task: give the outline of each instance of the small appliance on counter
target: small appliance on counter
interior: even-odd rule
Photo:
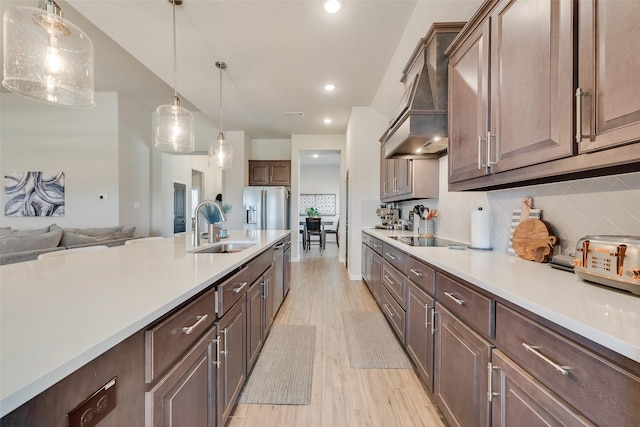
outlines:
[[[581,278],[588,281],[611,287],[628,291],[640,296],[640,236],[593,235],[595,236],[586,236],[578,240],[576,247],[576,256],[574,260],[574,272]]]
[[[381,219],[381,224],[376,224],[374,228],[393,230],[402,226],[397,222],[399,221],[400,213],[399,209],[395,209],[391,208],[382,207],[376,209],[376,213]]]

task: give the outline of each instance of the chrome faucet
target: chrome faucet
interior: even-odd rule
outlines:
[[[193,235],[193,247],[200,247],[199,217],[199,212],[201,208],[205,205],[210,204],[214,206],[218,211],[220,215],[221,222],[225,222],[227,219],[225,214],[220,204],[215,201],[209,200],[204,200],[198,204],[195,210],[194,230]]]

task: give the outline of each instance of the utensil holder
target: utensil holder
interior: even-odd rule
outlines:
[[[418,225],[418,234],[422,237],[433,237],[434,235],[434,220],[432,220],[420,219]]]

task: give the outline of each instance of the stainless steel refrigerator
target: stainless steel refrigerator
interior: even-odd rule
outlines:
[[[243,229],[248,230],[259,230],[263,229],[282,230],[286,230],[290,229],[290,193],[289,188],[284,187],[250,186],[244,188],[243,195],[243,206],[244,212],[243,225]]]

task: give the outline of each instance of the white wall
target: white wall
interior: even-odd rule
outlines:
[[[292,144],[291,151],[291,176],[292,180],[291,189],[291,204],[290,215],[292,219],[299,218],[297,210],[299,199],[301,180],[300,157],[300,151],[311,150],[325,150],[338,151],[341,153],[340,172],[340,216],[344,217],[345,212],[344,205],[345,192],[346,154],[346,142],[345,135],[293,135],[291,140]],[[292,233],[292,261],[298,261],[300,258],[300,233]],[[344,240],[339,249],[339,260],[344,262]],[[344,239],[342,232],[339,238]]]
[[[0,173],[4,174],[13,171],[65,171],[65,217],[0,217],[0,225],[16,228],[36,228],[56,223],[62,227],[108,226],[119,225],[119,152],[118,97],[117,93],[96,93],[96,108],[81,110],[57,107],[41,103],[10,93],[0,93],[1,128],[0,133]],[[101,194],[106,196],[105,200],[98,199]],[[140,224],[128,222],[127,226]]]
[[[254,160],[291,160],[291,139],[254,139],[252,142],[252,155],[247,159]]]
[[[308,165],[301,166],[300,175],[300,194],[334,194],[338,195],[340,190],[340,165],[320,165],[316,166]],[[335,203],[339,203],[338,199]]]
[[[242,229],[243,225],[242,217],[243,209],[243,196],[242,194],[244,186],[248,184],[248,161],[251,157],[252,148],[251,143],[251,139],[244,131],[228,131],[224,133],[227,139],[233,146],[233,167],[223,171],[223,201],[232,207],[227,216],[227,221],[223,226],[228,229]]]
[[[84,110],[57,107],[39,103],[11,93],[0,93],[1,128],[0,135],[0,170],[2,174],[13,171],[65,171],[65,217],[0,217],[0,225],[21,229],[42,227],[54,223],[64,227],[109,226],[115,225],[136,226],[136,236],[161,235],[167,237],[173,235],[173,181],[187,184],[187,203],[190,203],[191,171],[195,169],[204,172],[205,192],[213,198],[221,189],[221,171],[207,166],[207,156],[184,155],[180,156],[163,153],[153,148],[153,111],[124,96],[114,93],[96,93],[96,107]],[[206,119],[197,116],[196,128],[208,129]],[[106,195],[102,202],[98,195]],[[203,132],[205,137],[212,132]]]
[[[347,154],[349,169],[349,235],[348,272],[351,279],[356,280],[361,278],[361,227],[375,225],[375,208],[379,206],[380,156],[380,145],[378,140],[388,125],[388,119],[371,107],[353,107],[351,113],[346,136]]]
[[[119,224],[136,226],[136,235],[148,236],[150,231],[151,202],[150,191],[151,170],[150,151],[153,144],[153,133],[149,124],[151,120],[151,113],[139,104],[122,95],[118,95],[118,159],[119,209]]]

